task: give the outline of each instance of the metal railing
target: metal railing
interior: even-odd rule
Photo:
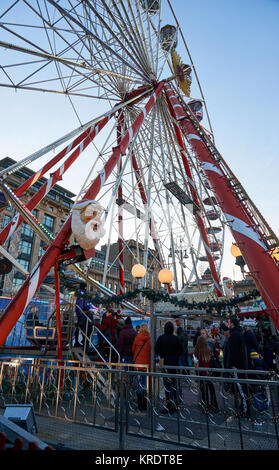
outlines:
[[[93,322],[81,308],[77,305],[78,308],[81,313],[81,315],[85,318],[86,322],[85,326],[85,330],[83,330],[79,327],[80,334],[83,336],[83,362],[86,361],[86,347],[88,346],[94,349],[96,353],[104,363],[112,363],[112,353],[114,353],[118,359],[117,363],[120,363],[120,355],[118,351],[105,335],[104,335],[100,329],[93,324]],[[97,348],[92,340],[94,333],[97,333],[98,337],[102,337],[103,341],[107,346],[109,350],[109,358],[104,358],[101,353],[99,348]],[[92,331],[88,337],[89,325],[92,327]]]
[[[116,433],[120,449],[124,449],[127,436],[161,442],[191,449],[224,449],[228,450],[279,449],[278,419],[279,415],[279,383],[276,374],[263,371],[249,371],[210,369],[211,373],[220,376],[200,375],[209,369],[186,367],[168,367],[152,373],[144,370],[147,366],[118,363],[107,364],[108,368],[92,363],[72,361],[64,361],[60,365],[57,360],[41,359],[11,358],[0,361],[0,404],[25,403],[32,403],[36,414],[47,417],[91,426]],[[98,386],[100,375],[111,385],[111,391]],[[261,395],[265,398],[261,407],[255,398]],[[142,370],[133,370],[132,367],[142,367]],[[211,400],[214,392],[217,403]],[[111,406],[112,391],[115,397]]]

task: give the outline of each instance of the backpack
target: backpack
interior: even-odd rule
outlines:
[[[266,395],[263,391],[260,391],[255,393],[253,398],[253,402],[258,412],[259,411],[263,411],[269,408],[269,401]]]

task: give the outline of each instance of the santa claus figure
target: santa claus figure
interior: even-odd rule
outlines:
[[[104,211],[104,209],[97,201],[93,200],[85,200],[76,203],[72,209],[72,219],[71,224],[72,232],[76,240],[79,244],[84,250],[88,250],[93,249],[97,245],[99,241],[104,235],[105,231],[102,225],[101,216]]]
[[[224,292],[227,297],[232,297],[234,296],[233,283],[231,279],[227,277],[225,277],[224,276],[223,281]]]

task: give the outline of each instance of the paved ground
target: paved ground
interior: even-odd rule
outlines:
[[[36,416],[36,420],[38,428],[38,433],[36,436],[44,442],[59,450],[120,450],[120,436],[118,432],[111,431],[95,428],[89,425],[70,423],[51,418]],[[265,438],[258,429],[250,427],[250,433],[248,427],[243,429],[243,434],[233,432],[225,428],[210,432],[210,446],[212,449],[225,450],[233,450],[240,449],[240,439],[243,439],[245,449],[250,450],[278,450],[276,439],[270,438]],[[164,442],[148,439],[141,435],[131,436],[126,434],[122,449],[125,450],[186,450],[186,446],[168,444]],[[202,448],[208,447],[208,437],[205,433],[201,433],[200,439],[193,440],[189,440],[189,444],[196,445]],[[156,433],[159,440],[160,433]],[[164,425],[164,420],[160,422]],[[134,430],[130,426],[130,431]],[[164,438],[163,432],[161,437]],[[193,447],[190,445],[188,449]]]

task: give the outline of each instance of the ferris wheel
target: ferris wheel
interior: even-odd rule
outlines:
[[[72,221],[77,210],[81,211],[93,202],[97,205],[88,209],[97,213],[96,228],[100,222],[105,232],[97,246],[106,245],[105,270],[100,288],[104,290],[110,270],[116,265],[119,273],[119,292],[124,293],[124,256],[127,251],[133,258],[133,264],[141,263],[146,267],[145,287],[152,286],[154,271],[170,266],[174,274],[173,292],[186,292],[194,287],[198,291],[210,290],[218,297],[222,297],[221,270],[224,247],[225,227],[233,228],[214,191],[216,185],[210,181],[210,163],[203,162],[195,145],[199,141],[217,156],[212,128],[206,104],[195,67],[170,0],[9,0],[0,4],[0,86],[4,89],[14,89],[20,92],[56,95],[58,113],[61,95],[65,95],[80,125],[1,172],[1,191],[18,212],[14,219],[0,234],[2,246],[25,219],[48,246],[37,265],[16,294],[18,312],[24,310],[50,270],[61,257],[77,256],[75,261],[90,259],[90,246],[79,244],[83,250],[82,256],[69,241],[72,233],[79,240]],[[32,210],[66,172],[72,168],[80,184],[76,202],[71,213],[55,239],[45,231],[32,214]],[[6,178],[20,167],[30,165],[42,157],[47,160],[34,177],[12,191],[5,182]],[[20,199],[32,184],[43,175],[48,177],[47,182],[25,206]],[[232,174],[219,155],[222,166],[220,172],[232,180]],[[182,125],[183,116],[190,120],[191,130]],[[20,313],[6,315],[15,318]]]

